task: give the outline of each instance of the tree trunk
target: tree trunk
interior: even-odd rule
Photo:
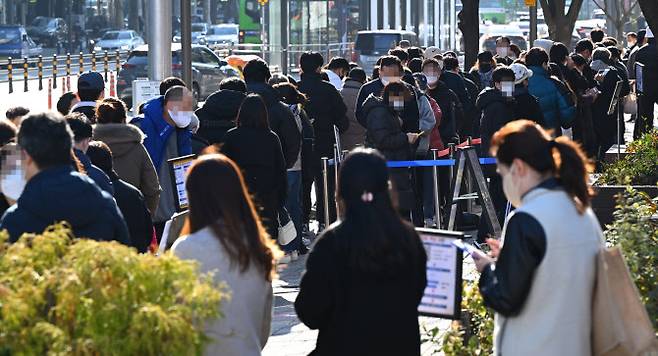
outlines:
[[[139,13],[139,2],[134,0],[130,0],[129,2],[128,0],[129,6],[129,11],[128,16],[129,28],[138,32],[140,31],[139,26],[139,21],[138,17]]]
[[[645,18],[649,26],[655,34],[658,33],[658,1],[654,0],[638,0],[640,7]]]
[[[583,0],[572,0],[569,10],[565,15],[565,0],[540,0],[546,23],[549,29],[549,35],[551,40],[561,42],[569,47],[571,44],[571,37]]]
[[[463,36],[465,57],[464,62],[464,71],[468,72],[473,65],[475,64],[479,50],[479,0],[462,0],[463,7],[458,16],[459,22],[458,27],[461,31]]]

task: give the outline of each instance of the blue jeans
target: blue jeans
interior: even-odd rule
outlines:
[[[283,246],[283,250],[287,253],[299,250],[302,242],[301,238],[302,234],[302,218],[301,195],[302,176],[301,171],[287,171],[288,185],[288,193],[286,203],[286,207],[297,232],[297,237],[287,245]]]

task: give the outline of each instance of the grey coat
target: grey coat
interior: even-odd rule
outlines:
[[[360,89],[363,84],[357,81],[348,79],[345,82],[343,87],[340,91],[347,109],[347,113],[346,114],[350,123],[348,129],[340,135],[342,150],[351,150],[360,145],[364,146],[366,133],[366,129],[358,123],[355,113],[358,94]]]

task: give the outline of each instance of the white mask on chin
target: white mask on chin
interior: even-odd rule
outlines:
[[[25,187],[26,182],[23,170],[19,166],[13,169],[6,174],[2,174],[0,181],[0,189],[5,196],[9,199],[13,201],[17,201],[21,195]]]
[[[192,111],[182,111],[174,112],[170,110],[169,109],[169,114],[171,118],[174,122],[178,128],[184,128],[189,126],[191,122],[193,113]]]

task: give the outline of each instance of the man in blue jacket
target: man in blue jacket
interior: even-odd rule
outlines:
[[[530,50],[526,56],[526,66],[533,72],[533,76],[529,78],[528,92],[537,98],[544,117],[545,128],[554,130],[554,135],[558,136],[561,135],[561,128],[570,128],[575,118],[576,110],[575,105],[568,95],[563,86],[559,86],[550,76],[547,69],[548,67],[549,57],[545,50],[536,46]]]
[[[75,171],[71,164],[72,134],[65,120],[56,113],[41,113],[30,115],[24,120],[18,133],[18,143],[22,150],[19,173],[12,176],[12,187],[20,186],[22,190],[16,203],[6,211],[0,222],[0,230],[5,229],[9,232],[11,242],[15,242],[25,233],[41,233],[52,224],[65,221],[71,225],[74,235],[81,238],[90,238],[96,240],[115,240],[126,245],[131,243],[126,224],[114,200],[108,193],[104,192],[88,177]]]
[[[133,120],[132,124],[137,125],[144,133],[146,137],[143,143],[157,171],[162,190],[158,207],[153,219],[156,230],[160,236],[165,223],[176,211],[176,205],[174,193],[174,182],[172,182],[169,167],[166,160],[192,154],[191,132],[189,126],[192,121],[193,99],[192,93],[186,88],[182,86],[175,86],[168,89],[164,96],[160,96],[147,102],[144,107],[144,115]]]

